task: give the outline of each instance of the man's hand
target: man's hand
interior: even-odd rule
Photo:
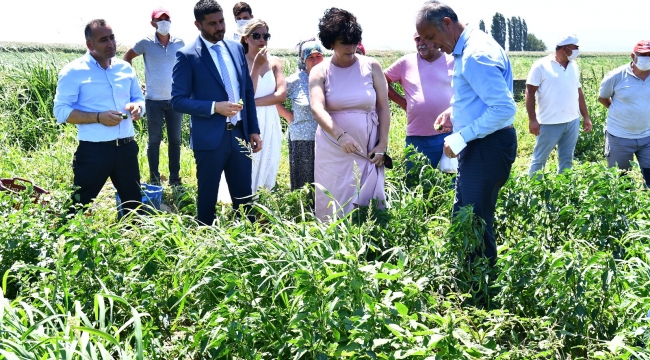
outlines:
[[[110,110],[108,111],[100,112],[99,115],[99,122],[104,125],[110,127],[119,125],[123,119],[122,120],[122,115],[119,111]]]
[[[450,107],[438,116],[434,124],[434,129],[440,133],[448,133],[453,130],[453,126],[451,122],[451,115],[452,111],[451,107]]]
[[[243,109],[243,106],[239,104],[226,101],[220,102],[215,102],[214,108],[215,112],[226,117],[232,117],[236,115],[240,111]]]
[[[261,134],[250,134],[250,142],[252,149],[253,153],[256,153],[262,150],[262,139],[260,135]]]
[[[446,142],[443,149],[444,154],[450,158],[456,158],[457,156],[458,155],[454,153],[451,148]]]
[[[537,136],[541,135],[540,134],[540,126],[539,122],[535,119],[529,119],[529,132],[534,135]]]
[[[584,119],[583,126],[583,130],[585,133],[590,132],[591,132],[592,128],[592,123],[589,117],[585,117]]]
[[[132,120],[136,121],[140,119],[142,111],[142,109],[140,105],[134,103],[130,103],[125,106],[125,110],[130,111]]]

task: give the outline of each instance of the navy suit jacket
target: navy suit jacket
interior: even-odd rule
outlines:
[[[196,41],[178,50],[172,76],[172,107],[177,112],[189,114],[191,118],[190,142],[193,150],[213,150],[217,148],[226,130],[226,117],[217,113],[211,114],[213,101],[228,101],[228,96],[221,77],[209,51],[199,35]],[[240,112],[244,131],[247,135],[260,133],[256,111],[253,86],[249,72],[242,45],[236,42],[228,40],[223,40],[226,47],[235,66],[240,89],[240,97],[244,102],[243,108]]]

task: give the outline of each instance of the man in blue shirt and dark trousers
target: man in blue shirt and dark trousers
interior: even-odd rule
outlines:
[[[88,50],[86,54],[68,64],[60,71],[54,103],[54,113],[58,123],[68,123],[77,125],[79,144],[73,160],[74,184],[77,188],[73,196],[73,203],[87,205],[99,194],[109,176],[117,191],[125,209],[135,209],[141,202],[139,165],[138,160],[138,146],[134,139],[135,132],[132,121],[140,119],[144,112],[144,99],[134,69],[126,62],[115,58],[116,48],[116,41],[111,27],[101,18],[89,22],[85,28],[86,43]]]
[[[516,108],[513,96],[513,82],[511,64],[505,52],[491,36],[459,22],[456,13],[448,6],[437,1],[430,1],[425,3],[419,12],[416,21],[417,30],[427,45],[453,55],[455,63],[452,84],[454,91],[450,109],[439,116],[434,126],[442,127],[441,132],[451,132],[453,127],[453,134],[445,138],[444,153],[451,158],[458,157],[459,165],[456,186],[455,213],[461,207],[472,204],[476,215],[485,221],[484,241],[485,250],[475,255],[488,257],[492,266],[496,263],[497,251],[493,227],[495,208],[499,191],[508,179],[517,152],[517,139],[513,125]]]

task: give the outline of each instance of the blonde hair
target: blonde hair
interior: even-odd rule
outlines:
[[[267,23],[260,19],[252,19],[245,25],[241,31],[240,36],[240,42],[244,48],[244,53],[248,53],[248,45],[244,38],[250,36],[257,28],[264,27],[269,31],[269,27]]]

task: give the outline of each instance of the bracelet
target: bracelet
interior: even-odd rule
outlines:
[[[348,133],[344,131],[341,135],[340,134],[338,138],[337,139],[337,143],[343,135],[347,134]]]
[[[376,152],[375,155],[379,155],[383,156],[386,154],[383,152]]]
[[[97,112],[97,116],[96,117],[97,123],[100,123],[99,118],[99,114],[101,113]]]

